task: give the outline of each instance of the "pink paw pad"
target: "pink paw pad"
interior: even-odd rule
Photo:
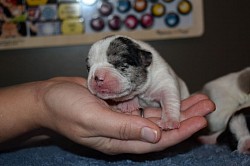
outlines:
[[[164,130],[168,130],[177,129],[180,127],[180,122],[179,121],[169,120],[165,122],[166,121],[161,120],[157,122],[158,126]]]
[[[243,139],[243,140],[239,142],[238,147],[238,151],[241,153],[246,154],[250,154],[250,138],[246,138],[248,139]]]

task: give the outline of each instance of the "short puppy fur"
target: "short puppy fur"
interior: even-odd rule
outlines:
[[[161,119],[158,124],[161,128],[166,130],[171,129],[177,129],[180,125],[180,103],[181,99],[187,98],[189,95],[188,89],[185,83],[177,76],[173,70],[164,60],[154,48],[144,42],[136,40],[126,36],[117,35],[113,36],[110,36],[98,41],[92,45],[86,61],[89,72],[88,79],[88,87],[91,93],[102,99],[116,103],[115,108],[123,112],[130,112],[140,108],[151,107],[162,107],[162,114]]]
[[[219,131],[209,135],[200,136],[199,139],[201,143],[208,144],[212,144],[227,145],[233,151],[237,151],[240,153],[246,154],[250,155],[250,107],[246,107],[236,111],[229,119],[227,124],[226,125],[225,129]]]
[[[225,130],[218,136],[217,140],[216,140],[218,144],[224,144],[229,146],[232,151],[236,150],[240,153],[246,154],[250,155],[250,107],[246,107],[234,113],[229,120]]]
[[[221,77],[211,81],[205,84],[202,90],[202,92],[210,97],[210,99],[214,101],[216,105],[216,111],[215,111],[207,116],[209,124],[209,128],[211,132],[216,132],[225,129],[226,126],[230,117],[237,111],[243,108],[248,107],[250,106],[250,67],[248,67],[236,72],[230,73]]]
[[[237,150],[239,153],[250,154],[250,67],[245,68],[240,71],[228,74],[205,84],[202,92],[206,94],[215,102],[216,106],[216,111],[207,116],[209,128],[210,135],[204,135],[199,137],[200,142],[207,144],[225,144],[229,146],[232,150]]]

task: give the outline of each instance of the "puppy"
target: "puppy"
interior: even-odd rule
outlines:
[[[229,119],[225,129],[222,131],[217,132],[209,136],[203,136],[199,138],[203,143],[211,144],[215,144],[215,143],[229,146],[232,151],[236,150],[240,153],[246,154],[250,154],[250,107],[247,107],[242,109],[235,112]]]
[[[250,154],[250,119],[250,66],[240,71],[226,75],[210,82],[205,85],[203,89],[203,93],[207,94],[216,104],[216,111],[207,116],[208,121],[209,125],[209,131],[213,134],[199,137],[200,142],[207,144],[227,144],[233,150],[237,149],[241,153]]]
[[[133,39],[129,37],[118,35],[107,37],[93,44],[90,50],[86,61],[89,72],[88,79],[88,87],[91,93],[105,100],[110,100],[116,103],[116,109],[118,109],[122,112],[130,112],[140,108],[151,107],[161,107],[162,111],[161,120],[157,123],[161,128],[166,130],[171,129],[177,129],[180,125],[180,100],[190,96],[186,85],[175,73],[154,48],[144,42]]]
[[[207,116],[209,124],[209,128],[211,132],[214,132],[219,131],[225,129],[227,123],[229,119],[232,115],[234,113],[242,108],[250,106],[250,67],[246,67],[248,68],[243,69],[240,71],[232,73],[230,73],[217,79],[207,83],[203,88],[202,93],[206,94],[211,98],[209,99],[213,100],[216,105],[216,111],[215,111],[211,114]]]
[[[218,144],[224,144],[228,145],[231,149],[232,150],[237,150],[241,153],[246,154],[250,154],[250,107],[246,107],[248,108],[244,108],[238,111],[230,118],[226,128],[218,137],[217,140]]]

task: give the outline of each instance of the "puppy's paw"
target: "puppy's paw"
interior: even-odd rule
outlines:
[[[238,147],[237,148],[240,153],[247,154],[249,155],[250,153],[250,137],[248,136],[249,137],[245,137],[241,138],[238,144]]]
[[[161,120],[157,122],[158,126],[164,130],[168,130],[177,129],[180,127],[180,122],[177,120],[171,120],[163,121],[165,120]]]

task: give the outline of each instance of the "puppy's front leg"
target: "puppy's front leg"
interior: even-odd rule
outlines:
[[[169,92],[163,92],[163,97],[161,101],[162,112],[161,119],[158,124],[162,129],[175,129],[180,127],[180,101],[179,96],[175,96],[175,94],[170,95]]]
[[[171,129],[175,129],[180,127],[180,92],[178,87],[178,83],[173,79],[169,79],[171,80],[163,81],[162,81],[160,85],[157,86],[159,87],[154,95],[160,104],[162,110],[161,119],[158,123],[158,124],[162,129],[166,130]]]

